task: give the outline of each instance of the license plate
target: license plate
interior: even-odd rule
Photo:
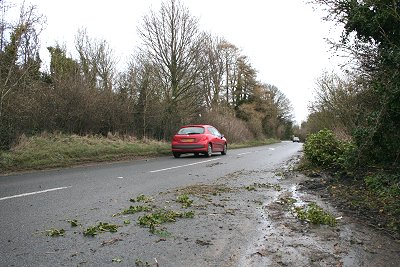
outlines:
[[[190,139],[183,139],[180,141],[185,142],[193,142],[196,140],[192,138]]]

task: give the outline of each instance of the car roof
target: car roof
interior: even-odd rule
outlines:
[[[181,127],[181,128],[192,127],[213,127],[213,126],[206,124],[195,124],[191,125],[186,125]]]

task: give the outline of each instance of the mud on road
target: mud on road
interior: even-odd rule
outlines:
[[[141,226],[136,222],[146,213],[124,214],[98,219],[121,225],[116,233],[102,233],[92,237],[85,237],[79,230],[66,228],[64,237],[37,236],[38,242],[47,242],[49,248],[38,256],[38,265],[94,266],[399,266],[400,256],[400,243],[389,236],[368,227],[365,223],[339,211],[325,199],[310,191],[302,190],[300,184],[311,179],[292,170],[299,160],[300,154],[275,170],[240,171],[221,177],[212,184],[196,184],[182,188],[178,188],[149,197],[148,203],[155,210],[173,210],[179,212],[194,212],[194,218],[176,218],[170,222],[157,226],[152,233],[150,228]],[[336,226],[314,225],[299,220],[292,211],[293,206],[306,205],[314,201],[339,220]],[[183,203],[177,201],[177,196],[187,195],[192,203],[184,207]],[[130,205],[138,205],[143,203],[130,203],[128,199],[126,203],[118,203],[121,209]],[[77,218],[83,223],[85,218]],[[207,168],[213,168],[211,163]]]

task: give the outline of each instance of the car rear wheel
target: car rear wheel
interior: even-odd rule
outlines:
[[[226,155],[227,153],[227,144],[224,144],[223,152],[222,150],[221,153],[222,155]]]
[[[180,153],[174,152],[173,151],[173,156],[176,158],[178,158],[182,155]]]
[[[212,155],[212,145],[210,144],[208,144],[208,149],[207,150],[206,157],[211,157]]]

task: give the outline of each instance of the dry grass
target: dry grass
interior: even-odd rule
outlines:
[[[7,173],[21,171],[40,169],[64,167],[96,162],[125,160],[152,156],[167,155],[171,153],[169,142],[146,139],[139,140],[133,136],[114,134],[109,133],[106,137],[98,135],[88,135],[84,136],[74,135],[69,135],[58,133],[52,134],[45,132],[42,134],[30,137],[23,135],[19,138],[17,143],[8,151],[0,151],[0,173]],[[270,144],[278,141],[271,138],[267,140],[249,141],[237,144],[229,143],[229,149],[242,147],[246,147]]]
[[[232,190],[233,189],[227,187],[224,185],[213,185],[199,184],[195,184],[197,185],[192,185],[185,187],[177,189],[178,194],[183,194],[199,196],[206,195],[216,195],[225,192],[231,192]]]
[[[21,136],[18,143],[9,151],[0,152],[0,173],[16,171],[69,166],[92,162],[111,161],[164,154],[170,153],[170,144],[165,142],[150,140],[141,141],[131,137],[120,137],[116,135],[108,135],[107,137],[97,136],[85,136],[58,134],[51,134],[45,133],[40,135],[31,137]]]

